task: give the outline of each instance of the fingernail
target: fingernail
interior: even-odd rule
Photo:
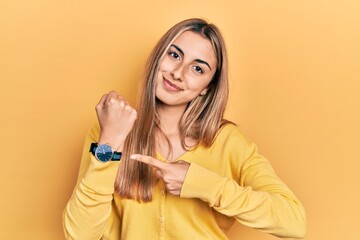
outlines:
[[[130,159],[131,159],[135,160],[136,158],[137,157],[133,154],[134,155],[130,155]]]

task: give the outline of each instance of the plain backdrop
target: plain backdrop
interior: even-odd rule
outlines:
[[[360,2],[355,0],[301,1],[282,0],[272,1],[203,0],[163,1],[116,1],[22,0],[16,1],[0,0],[0,146],[1,150],[0,185],[0,239],[63,239],[61,215],[75,184],[84,139],[88,130],[96,120],[94,107],[103,93],[116,89],[134,105],[138,84],[146,58],[159,37],[175,23],[188,17],[202,17],[218,25],[226,40],[229,58],[231,92],[226,117],[237,123],[248,138],[256,142],[262,154],[270,160],[277,173],[289,186],[305,206],[308,219],[307,240],[359,239],[360,209],[359,179],[360,171],[360,111]],[[275,237],[235,224],[228,235],[233,240],[269,240]]]

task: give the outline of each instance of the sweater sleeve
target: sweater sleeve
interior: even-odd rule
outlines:
[[[240,159],[241,163],[239,169],[239,178],[235,178],[228,176],[223,176],[217,173],[195,163],[191,163],[181,191],[181,197],[190,198],[198,198],[206,202],[215,210],[229,217],[233,217],[242,224],[276,236],[287,238],[303,238],[306,231],[306,221],[304,208],[300,202],[285,184],[276,175],[267,159],[258,154],[256,146],[252,143],[248,142],[247,146],[237,146],[237,149],[243,149],[244,161]]]
[[[111,210],[111,203],[113,199],[114,187],[114,183],[119,163],[120,162],[115,162],[101,163],[89,152],[90,144],[98,141],[99,130],[99,126],[97,125],[91,129],[86,138],[84,146],[78,178],[77,184],[69,201],[63,213],[63,226],[66,239],[100,239],[107,225]]]

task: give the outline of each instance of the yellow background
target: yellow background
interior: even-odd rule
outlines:
[[[57,0],[49,1],[12,1],[0,0],[0,103],[1,165],[0,169],[1,213],[0,227],[1,239],[63,239],[61,220],[62,212],[75,184],[83,142],[87,131],[96,120],[94,106],[103,93],[115,88],[134,104],[138,81],[147,55],[161,35],[176,22],[189,17],[202,17],[217,24],[223,32],[229,50],[231,97],[226,116],[237,123],[248,137],[257,143],[262,153],[270,159],[279,176],[287,183],[305,205],[308,218],[308,240],[359,239],[360,209],[359,179],[360,171],[360,70],[360,2],[347,0],[321,1],[235,1],[189,1],[82,1]],[[229,233],[230,239],[263,240],[276,238],[236,224]]]

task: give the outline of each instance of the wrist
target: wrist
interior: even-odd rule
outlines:
[[[118,151],[122,151],[124,143],[124,140],[116,140],[105,138],[100,137],[98,141],[98,143],[99,145],[104,144],[106,144],[110,146],[113,150]]]

